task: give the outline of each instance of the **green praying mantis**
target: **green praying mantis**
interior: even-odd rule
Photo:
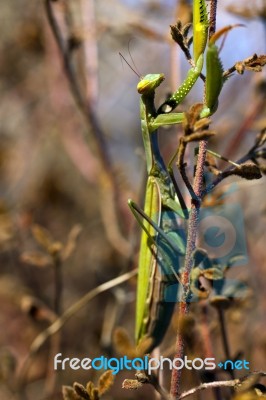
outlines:
[[[219,97],[223,84],[223,69],[216,44],[217,39],[233,27],[227,27],[216,33],[208,42],[208,17],[206,5],[204,0],[193,0],[193,66],[189,71],[185,80],[175,93],[161,105],[157,111],[154,104],[155,92],[164,79],[164,74],[148,74],[139,81],[137,89],[141,95],[140,108],[141,126],[147,166],[148,179],[147,180],[144,211],[131,200],[128,201],[130,208],[142,228],[141,242],[140,246],[136,309],[136,324],[135,337],[137,345],[146,340],[145,352],[150,352],[160,344],[170,323],[175,304],[178,300],[178,288],[183,289],[179,278],[181,261],[186,249],[185,238],[177,218],[188,219],[188,212],[171,171],[165,164],[160,152],[158,142],[158,130],[161,126],[177,124],[182,122],[185,114],[172,112],[185,98],[192,88],[202,72],[204,62],[206,58],[206,74],[204,104],[201,113],[201,118],[207,117],[216,111]]]

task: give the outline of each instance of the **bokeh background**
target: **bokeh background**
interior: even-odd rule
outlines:
[[[158,90],[157,105],[184,79],[189,64],[170,38],[169,27],[178,18],[189,20],[189,2],[145,0],[60,0],[51,2],[65,51],[70,48],[68,65],[72,82],[72,93],[59,50],[49,24],[44,1],[1,0],[0,82],[0,297],[1,301],[0,324],[0,399],[61,399],[61,386],[98,379],[98,372],[74,371],[68,369],[55,374],[53,370],[53,355],[60,351],[66,357],[96,357],[102,354],[113,356],[115,352],[112,340],[114,326],[125,326],[133,339],[135,280],[99,295],[67,322],[55,338],[47,341],[31,361],[21,384],[20,373],[33,341],[54,319],[90,290],[102,283],[136,267],[139,231],[127,207],[128,197],[141,201],[145,168],[139,120],[139,96],[136,90],[138,78],[120,58],[119,51],[123,54],[140,74],[163,72],[167,78]],[[245,232],[249,259],[247,264],[238,266],[234,273],[248,282],[252,290],[252,298],[228,314],[228,329],[232,354],[243,353],[256,370],[265,367],[266,346],[265,257],[265,180],[253,182],[237,181],[234,190],[229,190],[228,201],[236,201],[242,208],[245,221]],[[235,161],[253,145],[256,134],[266,125],[265,104],[265,71],[257,74],[250,72],[229,79],[221,96],[219,110],[212,119],[217,135],[210,147]],[[228,24],[239,23],[246,25],[229,33],[221,54],[225,68],[255,53],[265,53],[265,5],[263,0],[251,2],[223,0],[219,2],[217,24],[218,28]],[[176,150],[180,130],[168,129],[161,132],[161,145],[166,159]],[[141,392],[126,392],[121,389],[122,380],[129,375],[121,374],[106,398],[127,399],[142,398]],[[217,344],[217,357],[223,358],[215,313],[210,312],[211,339]],[[181,108],[185,109],[193,102],[202,100],[202,85],[199,81]],[[76,100],[80,94],[85,101],[80,107]],[[146,398],[152,398],[152,391],[145,388]],[[174,341],[174,328],[167,344]],[[190,377],[187,381],[187,387],[194,380]]]

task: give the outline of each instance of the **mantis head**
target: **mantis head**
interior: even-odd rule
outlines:
[[[148,94],[154,91],[162,82],[165,79],[164,74],[148,74],[142,78],[141,79],[138,84],[137,87],[138,93],[143,94]]]

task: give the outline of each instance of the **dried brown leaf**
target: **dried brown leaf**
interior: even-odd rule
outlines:
[[[94,388],[93,390],[92,388],[91,395],[91,400],[99,400],[100,398],[98,388]]]
[[[186,24],[184,28],[183,27],[181,22],[180,20],[175,24],[177,25],[170,25],[170,31],[172,39],[177,43],[184,53],[188,59],[191,57],[190,54],[187,41],[187,35],[189,30],[190,24]]]
[[[95,388],[95,386],[93,382],[92,381],[88,381],[90,382],[87,382],[86,387],[86,389],[89,395],[91,396],[92,393]]]
[[[248,59],[244,60],[245,65],[246,69],[256,71],[254,72],[259,72],[263,69],[261,68],[266,65],[266,55],[261,55],[257,56],[255,53],[253,56]]]
[[[143,384],[137,380],[133,379],[125,379],[122,384],[122,388],[124,389],[131,390],[136,390],[143,386]]]
[[[77,382],[76,381],[73,385],[73,387],[75,391],[78,395],[80,397],[83,399],[87,400],[91,400],[91,398],[86,389],[83,385]]]
[[[134,358],[137,356],[136,351],[132,344],[128,334],[126,330],[120,327],[119,327],[115,329],[113,339],[114,337],[114,345],[117,352],[122,355],[126,355],[130,358]]]
[[[150,348],[151,349],[153,344],[153,340],[151,337],[145,336],[139,341],[139,342],[137,346],[137,356],[140,357],[141,357],[146,354],[150,352]]]
[[[193,284],[192,286],[191,284],[191,289],[192,293],[196,295],[199,299],[207,299],[209,296],[209,291],[205,290],[202,290],[198,288]]]
[[[254,55],[236,63],[235,62],[235,67],[236,71],[240,74],[243,74],[245,70],[250,70],[256,72],[261,72],[263,67],[266,65],[266,55],[260,55],[254,54]]]
[[[54,257],[55,256],[56,256],[61,252],[63,248],[63,244],[61,242],[57,241],[52,243],[48,250],[49,254]]]
[[[245,163],[247,164],[243,164],[230,170],[225,173],[223,173],[225,176],[236,175],[248,180],[259,179],[262,177],[260,169],[256,164],[250,163]]]
[[[108,370],[101,375],[98,381],[98,384],[99,396],[102,396],[106,391],[110,389],[114,382],[114,376],[111,370]]]
[[[140,383],[145,384],[150,383],[150,380],[146,372],[144,371],[140,371],[138,370],[135,375],[135,376]]]
[[[187,143],[197,141],[206,140],[210,138],[215,135],[215,132],[210,130],[204,130],[206,131],[201,131],[193,133],[192,133],[188,136],[186,136],[184,137],[184,141]]]
[[[224,309],[228,309],[230,306],[230,299],[229,301],[228,297],[220,295],[215,295],[217,296],[212,296],[210,300],[210,304],[214,307]]]
[[[209,292],[205,289],[204,288],[200,289],[198,285],[199,285],[199,280],[203,275],[204,270],[202,270],[198,267],[195,268],[194,267],[191,273],[191,291],[197,296],[201,299],[205,299],[208,298],[209,294]]]
[[[23,253],[22,253],[20,257],[20,260],[24,263],[26,263],[34,266],[43,268],[44,267],[50,266],[52,265],[52,261],[51,257],[40,252],[34,251],[27,251]]]
[[[35,239],[46,251],[48,251],[54,240],[53,239],[49,231],[43,227],[39,225],[36,224],[32,226],[32,232]]]
[[[79,397],[73,388],[73,387],[68,386],[64,386],[62,387],[62,391],[63,399],[66,400],[80,400],[80,395]]]
[[[77,241],[78,237],[82,230],[82,226],[78,224],[74,226],[69,233],[67,241],[61,253],[62,260],[65,260],[70,257],[76,248],[77,244]]]

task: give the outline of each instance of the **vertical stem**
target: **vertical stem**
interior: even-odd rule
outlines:
[[[209,24],[210,22],[209,34],[209,38],[211,38],[215,32],[216,30],[216,18],[217,8],[218,0],[211,0],[210,11],[210,19]]]
[[[61,261],[59,257],[57,256],[55,256],[54,264],[55,278],[55,287],[54,306],[54,310],[57,315],[60,315],[61,311],[61,307],[62,287],[62,282],[61,265]]]
[[[221,330],[221,332],[223,347],[226,359],[228,360],[229,359],[230,361],[231,358],[229,346],[228,338],[224,316],[224,311],[222,308],[218,307],[217,309],[219,317],[219,321]],[[233,380],[235,377],[234,370],[232,370],[231,369],[230,374]]]
[[[194,182],[194,191],[198,199],[192,199],[191,209],[188,227],[188,233],[187,246],[186,250],[184,272],[182,276],[183,292],[179,308],[180,318],[184,317],[189,312],[190,290],[190,275],[193,264],[193,252],[196,246],[197,232],[200,208],[202,198],[203,178],[204,169],[207,147],[207,141],[205,140],[199,142],[199,151]],[[172,398],[176,399],[180,396],[181,386],[181,370],[173,370],[171,381],[171,389],[170,393]],[[210,21],[209,38],[215,33],[216,27],[216,16],[218,0],[211,0],[210,13]],[[184,350],[185,344],[181,335],[177,334],[176,347],[176,358],[184,358]]]
[[[204,303],[202,309],[202,327],[201,329],[203,341],[205,348],[205,356],[206,358],[210,358],[214,357],[211,340],[209,327],[208,314],[208,308],[207,303]],[[221,400],[223,399],[221,391],[221,388],[215,386],[212,390],[216,400]],[[216,381],[216,373],[214,370],[211,376],[213,377],[213,381]]]
[[[188,235],[185,259],[184,271],[182,275],[183,292],[179,307],[179,314],[182,319],[188,312],[191,293],[190,292],[190,275],[193,264],[193,252],[196,248],[196,244],[198,225],[203,184],[204,172],[204,167],[207,149],[207,140],[202,140],[199,144],[199,151],[194,182],[193,188],[197,198],[192,200],[191,209],[188,227]],[[181,388],[181,370],[173,370],[171,382],[171,389],[170,393],[173,399],[177,399],[179,397]],[[181,335],[177,334],[175,358],[183,358],[185,345],[184,341]]]

